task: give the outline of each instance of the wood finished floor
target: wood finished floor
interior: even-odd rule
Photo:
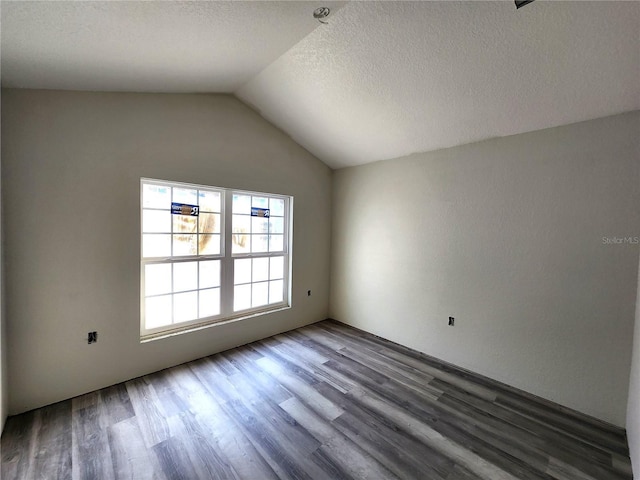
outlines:
[[[7,419],[2,439],[2,479],[187,479],[293,479],[392,478],[448,480],[575,479],[632,479],[624,431],[453,367],[401,346],[332,321],[326,321]]]

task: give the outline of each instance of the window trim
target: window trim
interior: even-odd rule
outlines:
[[[142,177],[140,183],[140,340],[144,342],[209,327],[215,325],[224,324],[291,308],[292,245],[293,241],[292,229],[293,223],[293,197],[287,195],[211,186]],[[216,254],[160,257],[143,257],[143,236],[144,188],[145,184],[213,191],[221,192],[220,221],[220,253]],[[218,315],[184,321],[164,326],[147,329],[146,324],[145,266],[151,264],[171,264],[206,260],[220,260],[220,311]],[[233,240],[233,195],[248,195],[282,199],[285,203],[283,219],[283,250],[276,252],[232,253]],[[246,258],[269,258],[272,257],[283,257],[283,301],[242,310],[234,312],[234,260]],[[180,293],[172,290],[171,294]],[[170,232],[173,236],[173,225]]]

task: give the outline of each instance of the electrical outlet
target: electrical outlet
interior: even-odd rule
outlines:
[[[454,326],[455,318],[450,316],[448,321],[448,325],[450,326]]]
[[[91,332],[88,332],[88,344],[96,343],[97,341],[97,332],[95,331]]]

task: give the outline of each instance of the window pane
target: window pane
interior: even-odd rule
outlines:
[[[203,318],[218,315],[220,314],[220,288],[214,288],[216,289],[202,290],[199,293],[199,318]]]
[[[250,231],[251,223],[251,217],[247,215],[233,215],[232,220],[232,231],[234,234],[232,237],[232,253],[249,253],[250,241],[248,234]]]
[[[246,285],[238,285],[234,287],[234,311],[237,311],[247,309],[251,307],[251,283]]]
[[[216,255],[220,254],[220,235],[199,235],[199,255]]]
[[[199,203],[200,211],[216,212],[220,212],[221,210],[220,193],[218,192],[199,191]]]
[[[197,253],[196,243],[197,235],[173,235],[173,256],[179,256],[196,255]]]
[[[174,311],[174,323],[196,319],[198,316],[198,292],[189,292],[174,295],[173,301]]]
[[[270,215],[273,216],[284,216],[284,200],[282,199],[270,198]]]
[[[252,307],[257,307],[262,306],[268,304],[268,282],[261,282],[252,284]]]
[[[143,208],[159,208],[169,210],[171,205],[171,187],[148,184],[143,184]]]
[[[250,235],[246,234],[234,234],[232,237],[232,253],[235,254],[249,253],[250,243]]]
[[[243,214],[250,215],[251,211],[251,197],[246,195],[242,195],[234,194],[233,197],[232,212],[235,214]]]
[[[233,233],[250,233],[251,223],[251,217],[248,215],[233,215],[233,219],[232,230]]]
[[[270,233],[277,233],[281,234],[284,233],[284,219],[281,217],[272,217],[274,218],[270,218],[270,224],[269,229],[270,227]]]
[[[173,224],[173,233],[196,233],[197,223],[198,217],[183,215],[172,214]]]
[[[263,208],[267,209],[268,207],[269,209],[269,199],[264,197],[254,197],[256,196],[252,197],[252,207]]]
[[[251,235],[251,252],[256,253],[267,252],[268,248],[268,236],[264,235]]]
[[[264,234],[268,233],[269,219],[267,218],[256,217],[252,217],[251,221],[252,227],[251,233],[256,234],[260,234],[260,233]]]
[[[203,261],[199,262],[199,288],[203,288],[216,287],[220,285],[220,260],[213,260],[211,261]]]
[[[184,203],[192,205],[198,205],[198,200],[197,191],[194,189],[183,188],[179,188],[173,187],[173,201],[175,202]]]
[[[197,262],[182,262],[173,264],[173,291],[177,292],[189,290],[194,290],[198,288],[197,281],[198,279]]]
[[[167,295],[165,296],[145,298],[145,327],[148,329],[170,325],[172,322],[171,314],[172,310],[171,295]]]
[[[251,282],[251,265],[252,259],[236,259],[234,262],[234,284],[238,284],[247,283]]]
[[[169,211],[147,210],[143,210],[142,226],[143,232],[150,232],[171,233],[171,215]]]
[[[253,272],[252,281],[255,282],[261,281],[268,280],[269,272],[269,258],[253,258]]]
[[[269,281],[269,304],[275,303],[279,303],[283,301],[284,293],[283,289],[284,285],[283,280],[278,280],[274,281]]]
[[[171,236],[167,234],[143,234],[143,257],[167,257],[171,256]]]
[[[284,257],[270,257],[270,274],[269,278],[272,280],[275,279],[279,279],[283,278],[284,268]]]
[[[278,252],[283,251],[283,235],[271,235],[269,238],[269,251],[272,252]]]
[[[155,295],[167,293],[171,293],[171,264],[151,264],[145,266],[145,295]]]
[[[220,233],[220,215],[216,214],[200,213],[198,218],[199,226],[199,233]]]

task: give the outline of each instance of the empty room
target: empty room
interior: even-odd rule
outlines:
[[[0,0],[1,149],[0,356],[1,480],[49,479],[128,480],[221,479],[640,480],[640,1],[14,1]]]

